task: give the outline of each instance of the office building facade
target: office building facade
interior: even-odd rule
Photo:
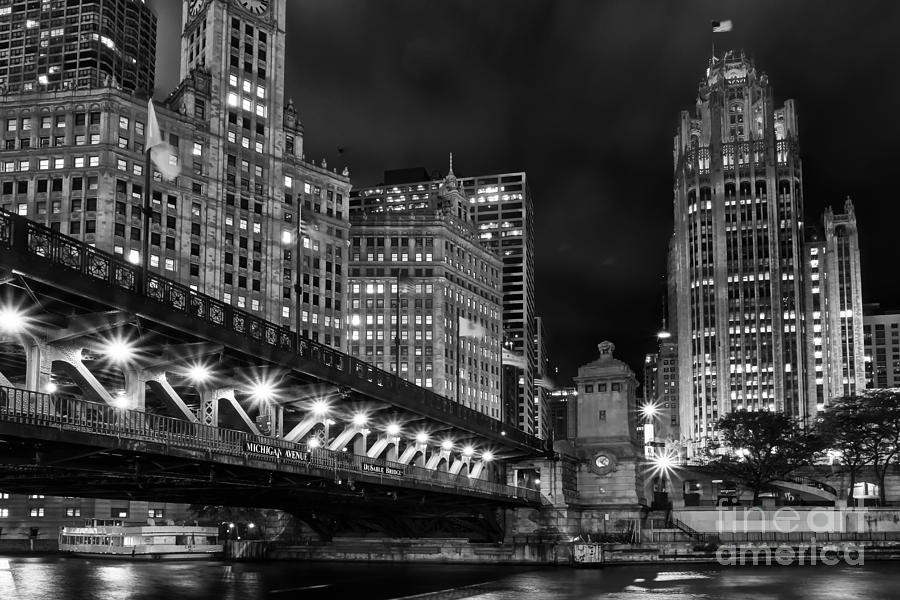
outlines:
[[[44,93],[78,89],[115,88],[147,97],[154,89],[157,18],[144,0],[97,0],[90,2],[74,2],[62,0],[7,0],[0,4],[0,33],[5,41],[0,47],[0,94]]]
[[[670,269],[675,279],[675,319],[678,356],[681,437],[691,446],[701,446],[714,432],[715,421],[736,410],[777,410],[799,417],[808,417],[804,364],[802,267],[803,253],[802,221],[803,207],[797,114],[792,99],[776,108],[769,80],[743,53],[731,52],[712,60],[700,84],[694,115],[683,110],[674,143],[674,237]]]
[[[504,421],[530,433],[538,434],[540,429],[534,382],[537,371],[536,326],[534,267],[533,203],[526,174],[521,172],[484,176],[459,178],[458,185],[468,202],[470,214],[482,243],[497,253],[503,262],[503,340],[505,360],[503,366]],[[429,177],[425,169],[409,169],[385,173],[385,184],[355,190],[351,193],[350,214],[377,214],[425,207],[438,193],[441,183],[440,177]]]
[[[858,232],[854,206],[848,197],[844,205],[844,212],[836,214],[829,206],[822,217],[822,228],[807,230],[806,257],[804,268],[806,318],[807,362],[806,372],[809,395],[808,413],[812,414],[825,408],[834,397],[856,394],[866,387],[862,291]]]
[[[500,260],[480,242],[452,168],[435,193],[416,200],[416,205],[388,211],[352,214],[352,235],[349,282],[349,345],[351,354],[494,418],[501,418],[500,380],[502,297]],[[463,328],[461,318],[474,325]]]
[[[900,388],[900,310],[884,310],[877,304],[866,305],[863,320],[864,334],[865,388],[870,389]]]

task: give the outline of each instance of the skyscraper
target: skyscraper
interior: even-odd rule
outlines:
[[[56,92],[68,90],[112,87],[130,92],[141,91],[145,95],[153,92],[154,80],[157,18],[143,0],[95,0],[91,2],[12,0],[0,5],[0,29],[6,42],[0,50],[0,89],[5,94]]]
[[[530,433],[538,434],[539,423],[534,383],[537,366],[534,266],[533,204],[526,174],[520,172],[503,174],[460,178],[459,185],[468,201],[470,213],[478,230],[479,240],[498,254],[503,262],[503,387],[504,421]],[[351,194],[350,214],[373,214],[425,207],[438,192],[441,182],[439,177],[429,177],[425,169],[405,169],[385,173],[385,182],[381,185],[354,190]]]
[[[864,318],[864,328],[866,388],[893,388],[900,387],[900,310],[883,310],[879,304],[872,304],[865,307]]]
[[[435,195],[428,195],[414,206],[398,210],[354,214],[351,218],[352,238],[348,285],[351,318],[349,332],[350,353],[381,368],[495,418],[500,418],[502,411],[500,400],[501,312],[501,261],[480,242],[470,216],[466,199],[460,191],[452,168]]]
[[[694,114],[683,111],[674,141],[674,237],[670,270],[675,278],[675,320],[678,351],[680,422],[682,438],[694,447],[712,434],[716,420],[736,410],[776,410],[800,417],[808,416],[804,364],[802,267],[804,257],[802,230],[803,201],[797,115],[792,99],[777,109],[768,79],[745,54],[733,51],[712,59],[700,84]]]
[[[169,159],[182,167],[176,180],[166,182],[154,168],[151,179],[149,267],[172,279],[327,344],[344,349],[346,259],[349,231],[347,204],[350,186],[348,172],[329,169],[324,159],[314,164],[305,157],[302,126],[292,103],[284,99],[285,33],[285,0],[194,0],[183,2],[181,83],[156,109],[164,137],[176,150]],[[142,261],[144,182],[147,104],[111,77],[96,84],[51,93],[37,85],[0,97],[3,112],[0,153],[0,206],[122,256]],[[128,36],[134,54],[152,66],[155,60],[155,38],[130,34],[134,19],[126,19],[127,9],[153,15],[137,0],[104,0],[100,2],[41,3],[42,10],[35,14],[37,35],[25,34],[26,52],[38,55],[44,31],[52,39],[56,21],[77,5],[83,16],[121,4],[126,13],[102,21],[102,34],[114,41]]]
[[[838,396],[855,394],[866,387],[860,262],[858,232],[855,211],[849,198],[845,201],[843,214],[836,214],[827,206],[822,221],[822,229],[809,228],[806,233],[806,259],[804,263],[804,277],[806,296],[807,387],[809,391],[809,415],[825,408],[829,400]]]

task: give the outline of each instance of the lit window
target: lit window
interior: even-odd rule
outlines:
[[[286,306],[282,306],[282,317],[285,318],[290,318],[290,307]]]
[[[123,129],[128,129],[129,125],[129,121],[128,117],[122,116],[120,116],[119,121],[119,127]]]
[[[174,259],[170,258],[166,258],[165,261],[165,270],[170,271],[174,271],[175,269],[175,263]]]
[[[229,84],[235,88],[238,84],[238,79],[236,75],[232,74],[230,75],[229,76]]]
[[[259,300],[257,299],[252,299],[251,302],[251,309],[254,311],[258,311],[260,308]]]
[[[202,144],[197,142],[196,141],[193,145],[193,155],[198,156],[202,156]]]
[[[237,94],[233,92],[229,92],[227,97],[227,101],[229,106],[237,106],[238,104],[238,96]]]
[[[292,188],[293,180],[292,176],[286,175],[284,177],[284,184],[286,188]]]
[[[258,98],[264,98],[265,96],[265,90],[263,86],[257,86],[256,94]]]

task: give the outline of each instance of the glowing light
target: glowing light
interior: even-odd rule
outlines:
[[[669,448],[667,449],[657,449],[653,455],[649,457],[649,470],[651,475],[664,478],[669,478],[679,467],[679,456],[676,450]]]
[[[355,427],[362,427],[366,425],[368,421],[368,416],[365,414],[360,412],[353,415],[352,422]]]
[[[535,479],[534,480],[534,484],[539,485],[541,482],[542,481],[538,478],[537,478]]]
[[[463,454],[468,457],[472,456],[474,452],[474,447],[470,445],[466,445],[463,450]]]
[[[117,408],[122,409],[126,409],[130,408],[130,402],[124,391],[121,391],[117,393],[117,396],[113,400],[113,405]]]
[[[233,523],[229,523],[228,526],[229,529],[233,529],[235,526],[235,524]]]
[[[248,524],[248,528],[251,529],[255,528],[255,524],[251,522],[251,523]]]
[[[657,333],[657,338],[660,339],[667,339],[672,337],[671,333],[667,331],[661,331]]]
[[[427,433],[423,432],[419,432],[416,436],[416,442],[420,444],[424,444],[428,442],[429,437]]]
[[[121,363],[130,361],[134,356],[134,346],[125,340],[120,338],[109,340],[102,352],[112,361]]]
[[[441,448],[446,451],[452,450],[454,443],[453,441],[449,439],[444,439],[441,444]]]
[[[484,451],[481,456],[482,461],[487,462],[491,462],[494,458],[494,454],[490,451]]]
[[[506,436],[507,435],[505,431],[501,431],[501,435],[504,436]]]
[[[23,311],[17,308],[9,306],[0,307],[0,331],[8,333],[18,333],[24,330],[27,324],[27,319]]]
[[[321,444],[317,438],[312,438],[308,440],[307,445],[309,449],[314,449],[320,447]]]
[[[399,425],[395,423],[391,423],[387,425],[385,432],[390,436],[395,436],[399,435],[401,429]]]
[[[44,391],[51,394],[56,392],[58,388],[58,387],[54,382],[50,381],[44,387]]]
[[[256,400],[265,401],[272,399],[274,396],[274,387],[269,381],[260,381],[253,384],[250,392],[252,397]]]
[[[313,402],[311,408],[314,415],[318,417],[322,417],[328,413],[330,408],[328,402],[325,400],[320,399]]]
[[[351,325],[354,326],[359,326],[361,322],[361,320],[360,315],[356,314],[353,314],[351,318]]]
[[[656,402],[647,402],[642,405],[640,409],[641,414],[646,420],[650,421],[658,417],[660,413],[659,406]]]
[[[139,250],[134,249],[130,249],[128,256],[128,261],[133,264],[139,264],[141,259]]]
[[[208,380],[211,376],[211,372],[209,368],[204,365],[198,364],[190,367],[187,372],[187,376],[195,382],[202,382]]]

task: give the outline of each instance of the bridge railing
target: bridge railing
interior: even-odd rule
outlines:
[[[77,239],[61,234],[42,225],[0,209],[0,247],[6,247],[44,258],[55,264],[77,272],[96,281],[101,281],[115,289],[139,294],[156,301],[173,311],[185,314],[214,326],[228,330],[267,345],[316,362],[332,370],[360,381],[366,381],[411,401],[425,409],[452,416],[501,438],[539,450],[543,448],[543,442],[537,437],[431,391],[358,359],[305,337],[287,328],[268,321],[152,272],[143,277],[143,269],[114,254],[101,251]]]
[[[248,455],[255,459],[273,463],[284,463],[328,470],[336,473],[357,473],[393,481],[412,480],[458,490],[468,490],[537,502],[541,499],[537,491],[419,467],[319,448],[315,449],[282,439],[258,436],[235,430],[196,423],[147,412],[119,408],[105,404],[8,387],[0,386],[0,420],[6,421],[166,444],[171,446],[207,452],[243,456]],[[248,444],[261,444],[267,452],[248,452]]]

